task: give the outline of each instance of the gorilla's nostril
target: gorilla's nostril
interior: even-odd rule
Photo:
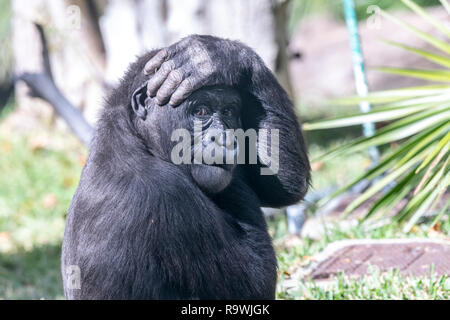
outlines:
[[[225,138],[223,134],[219,135],[221,136],[215,137],[217,138],[213,141],[217,142],[215,143],[221,146],[224,146],[225,142]]]

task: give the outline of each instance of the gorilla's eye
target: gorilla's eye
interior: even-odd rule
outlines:
[[[222,112],[224,116],[230,117],[234,116],[235,112],[234,108],[230,107],[226,107],[228,108],[224,108]]]
[[[209,109],[205,106],[196,106],[193,111],[194,115],[199,116],[206,116],[210,114]]]

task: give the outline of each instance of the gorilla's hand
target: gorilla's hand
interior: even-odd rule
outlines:
[[[238,42],[205,35],[191,35],[168,47],[162,49],[145,64],[144,73],[151,76],[147,86],[147,94],[151,97],[156,97],[156,102],[160,105],[164,105],[169,101],[170,105],[175,106],[179,104],[198,88],[204,86],[220,84],[233,86],[237,84],[247,68],[245,62],[254,52],[244,45]]]

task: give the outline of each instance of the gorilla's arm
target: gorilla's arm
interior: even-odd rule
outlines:
[[[244,121],[245,128],[266,129],[279,129],[279,169],[277,175],[260,175],[261,164],[250,166],[249,180],[264,206],[278,207],[295,203],[302,198],[308,187],[310,175],[310,169],[303,138],[291,101],[272,73],[265,65],[262,60],[253,50],[239,42],[222,39],[210,36],[203,36],[195,35],[183,39],[179,42],[167,48],[161,50],[145,65],[144,72],[151,76],[147,88],[148,95],[155,97],[160,105],[168,103],[174,106],[179,104],[195,90],[203,86],[219,84],[235,86],[248,92],[254,99],[255,103],[244,109]]]
[[[266,154],[270,154],[272,161],[269,166],[279,170],[275,175],[261,175],[262,162],[266,164],[261,153],[258,151],[258,165],[250,165],[249,176],[250,183],[260,198],[263,206],[281,207],[295,203],[302,199],[308,189],[310,176],[310,168],[305,145],[301,130],[291,102],[287,94],[280,85],[274,76],[259,57],[255,55],[251,62],[251,70],[248,83],[247,90],[255,99],[256,103],[243,111],[250,116],[245,117],[249,122],[245,124],[245,128],[267,129],[269,134]],[[274,138],[272,129],[277,129],[279,133],[279,149],[278,167],[272,162],[277,160],[272,155],[270,137]]]

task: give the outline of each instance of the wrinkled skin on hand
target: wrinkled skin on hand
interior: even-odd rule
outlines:
[[[147,86],[147,94],[151,97],[156,97],[156,101],[160,106],[168,103],[173,106],[177,106],[193,92],[201,87],[208,85],[236,85],[240,80],[246,71],[243,59],[247,60],[255,54],[250,49],[238,42],[205,35],[191,35],[166,48],[162,49],[147,62],[144,69],[144,73],[151,76]]]

